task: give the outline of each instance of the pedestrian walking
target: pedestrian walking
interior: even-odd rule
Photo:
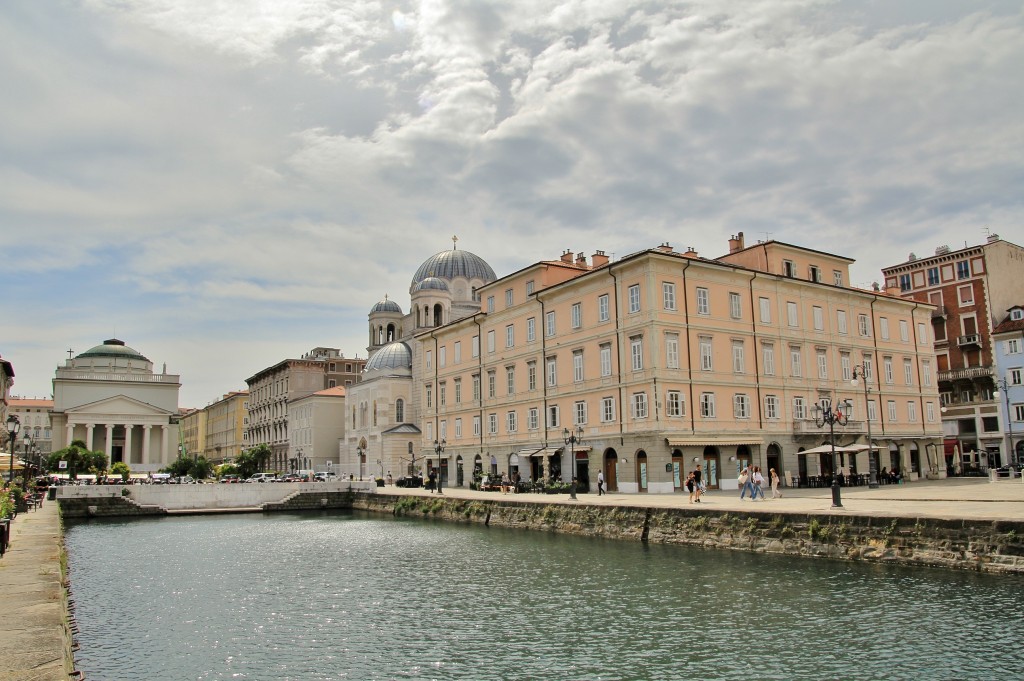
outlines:
[[[770,468],[770,475],[769,473],[771,487],[773,494],[773,498],[781,498],[782,494],[779,490],[779,477],[777,473],[774,468]]]
[[[694,478],[697,490],[696,493],[696,501],[699,502],[700,498],[706,491],[706,483],[703,479],[702,472],[702,468],[701,464],[697,464],[694,474]]]
[[[689,503],[694,503],[694,496],[696,489],[696,485],[694,479],[694,472],[690,472],[687,477],[685,482],[685,486],[689,492]]]
[[[744,466],[739,475],[737,481],[741,489],[740,500],[744,499],[748,493],[753,494],[750,478],[750,472],[749,467]]]
[[[752,482],[752,500],[756,501],[759,494],[762,500],[765,500],[764,489],[764,485],[765,481],[763,475],[759,466],[755,466],[751,482]]]
[[[599,471],[597,479],[597,486],[599,497],[605,493],[604,489],[604,485],[605,481],[603,471]]]

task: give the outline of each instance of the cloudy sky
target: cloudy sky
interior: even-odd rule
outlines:
[[[13,0],[0,4],[0,222],[2,234],[0,353],[15,364],[17,395],[48,397],[55,367],[69,356],[115,336],[182,378],[181,406],[204,406],[266,366],[323,345],[365,357],[367,311],[387,293],[407,310],[409,279],[426,257],[457,244],[486,259],[500,276],[567,250],[622,255],[667,242],[712,257],[725,253],[729,235],[743,230],[748,242],[776,239],[855,257],[853,284],[869,286],[883,267],[943,245],[981,244],[989,232],[1024,244],[1024,18],[1020,2],[931,0],[724,0],[685,2],[618,0]]]

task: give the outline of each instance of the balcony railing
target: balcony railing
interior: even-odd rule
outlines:
[[[943,305],[938,305],[936,309],[932,311],[931,316],[933,320],[941,318],[944,319],[948,317],[947,308]]]
[[[962,347],[971,345],[980,346],[981,344],[981,338],[979,334],[968,334],[959,336],[957,340],[958,346]]]
[[[972,380],[982,378],[991,377],[995,376],[993,367],[971,367],[967,368],[945,371],[941,371],[937,373],[937,378],[939,382],[962,380]]]
[[[828,427],[823,427],[819,428],[813,419],[798,419],[793,422],[793,431],[794,435],[819,435],[823,433],[828,434]],[[867,429],[866,422],[862,420],[850,420],[846,426],[842,426],[837,423],[834,428],[835,434],[859,434],[866,433]]]

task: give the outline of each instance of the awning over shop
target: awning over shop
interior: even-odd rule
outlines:
[[[672,447],[695,446],[735,446],[748,445],[759,446],[764,444],[763,440],[750,438],[721,436],[717,437],[705,437],[687,436],[685,437],[670,437],[666,438],[668,446]]]
[[[517,453],[520,457],[542,457],[551,456],[559,453],[562,449],[562,447],[543,447],[539,448],[520,449]]]

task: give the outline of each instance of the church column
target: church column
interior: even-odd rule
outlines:
[[[168,451],[169,429],[168,424],[163,424],[160,426],[161,430],[161,447],[159,460],[157,463],[164,464],[168,459]]]
[[[70,446],[73,440],[74,428],[74,424],[69,421],[66,426],[66,438],[65,447]]]
[[[94,450],[94,432],[95,424],[86,424],[86,434],[85,441],[86,449],[92,451]]]
[[[125,432],[125,441],[122,456],[122,461],[129,464],[131,463],[132,443],[132,433],[134,426],[126,423],[124,426]]]
[[[149,463],[150,459],[150,452],[151,430],[152,426],[147,424],[143,426],[142,457],[141,463]]]
[[[105,427],[106,427],[106,436],[105,453],[109,462],[112,457],[113,433],[114,428],[114,424],[107,423]]]

